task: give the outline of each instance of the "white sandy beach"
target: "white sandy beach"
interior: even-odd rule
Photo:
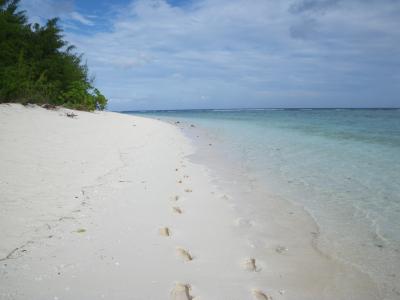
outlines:
[[[108,112],[75,112],[75,118],[66,117],[67,109],[49,110],[38,107],[26,107],[14,105],[0,105],[0,299],[60,300],[67,299],[195,299],[199,300],[298,299],[380,299],[375,287],[368,277],[325,256],[314,247],[310,233],[315,231],[314,225],[301,209],[284,204],[275,206],[276,201],[271,201],[271,213],[263,221],[243,219],[232,206],[229,192],[212,184],[209,171],[203,166],[192,162],[186,157],[196,150],[178,127],[156,120]],[[287,218],[289,210],[296,218]]]

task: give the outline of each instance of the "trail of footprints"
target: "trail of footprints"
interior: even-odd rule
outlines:
[[[172,300],[198,300],[199,298],[191,295],[191,286],[186,283],[175,283],[170,295]],[[255,258],[249,258],[243,261],[243,269],[252,272],[258,272],[262,270],[257,266]],[[177,256],[185,262],[189,262],[194,259],[193,255],[187,250],[178,246],[176,249]],[[256,289],[251,290],[254,300],[272,300],[272,297],[266,294],[263,291]],[[171,237],[171,230],[167,227],[163,227],[158,230],[161,237]],[[178,206],[172,206],[172,212],[179,215],[183,213],[182,209]],[[177,195],[173,199],[176,203],[181,198]],[[193,192],[191,188],[183,190],[187,193]],[[183,178],[188,180],[189,176],[188,175],[184,175]],[[179,179],[177,183],[182,184],[183,180]],[[175,171],[177,172],[180,170],[176,167]],[[182,167],[186,167],[183,164]]]

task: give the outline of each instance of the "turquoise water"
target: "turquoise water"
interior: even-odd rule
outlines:
[[[313,216],[321,231],[319,246],[325,252],[368,273],[382,286],[391,289],[391,293],[400,295],[398,284],[400,273],[400,110],[348,109],[310,110],[227,110],[148,112],[141,114],[191,123],[205,131],[214,141],[216,149],[231,168],[250,174],[262,186],[272,194],[302,206]]]

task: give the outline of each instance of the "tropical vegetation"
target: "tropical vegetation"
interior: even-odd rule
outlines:
[[[88,68],[81,55],[75,53],[75,47],[63,39],[63,32],[57,18],[48,20],[44,25],[29,23],[26,12],[19,9],[19,0],[0,0],[0,104],[9,102],[58,105],[81,110],[106,109],[107,99],[93,85],[93,79],[89,75]]]

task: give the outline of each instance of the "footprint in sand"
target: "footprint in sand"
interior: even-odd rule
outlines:
[[[265,245],[262,241],[258,240],[247,240],[247,244],[252,248],[263,248]]]
[[[261,271],[260,270],[257,266],[256,264],[256,260],[254,258],[250,258],[246,260],[245,261],[243,264],[244,269],[248,271],[257,272]]]
[[[261,291],[256,289],[252,291],[252,293],[254,297],[254,299],[259,300],[272,300],[272,297],[267,295]]]
[[[171,294],[171,300],[192,300],[193,298],[190,294],[191,287],[187,284],[176,283],[174,288],[172,289]]]
[[[255,222],[251,220],[244,218],[237,218],[235,222],[238,227],[253,227],[255,224]]]
[[[164,227],[159,229],[159,233],[160,235],[165,237],[169,237],[171,233],[170,232],[169,228],[168,227]]]
[[[287,250],[289,249],[284,246],[277,246],[275,249],[275,251],[279,254],[283,254],[287,251],[289,251]]]
[[[177,248],[177,252],[178,256],[180,256],[184,261],[188,262],[193,260],[193,258],[189,252],[182,248]]]
[[[182,210],[180,209],[181,208],[176,206],[172,208],[174,213],[181,214],[182,214]]]

